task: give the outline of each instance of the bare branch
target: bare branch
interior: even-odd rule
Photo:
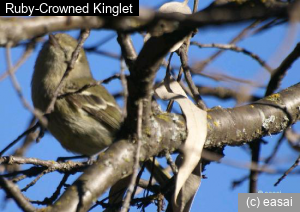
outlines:
[[[300,119],[300,98],[299,94],[300,84],[297,84],[277,94],[258,101],[249,105],[228,109],[216,108],[208,111],[208,134],[205,146],[206,148],[242,145],[264,136],[280,132],[288,127],[293,123]],[[135,148],[134,144],[125,140],[117,140],[119,141],[110,146],[97,162],[86,170],[66,191],[52,207],[52,211],[64,210],[75,211],[79,205],[81,210],[88,209],[93,200],[102,194],[112,185],[120,179],[132,173],[134,160]],[[174,114],[159,114],[156,119],[151,120],[156,127],[150,127],[151,131],[149,135],[143,137],[140,160],[144,160],[166,149],[177,149],[185,139],[186,134],[185,123],[182,117]],[[156,138],[159,130],[162,137]],[[156,142],[158,138],[160,142]]]
[[[291,66],[300,56],[300,43],[298,43],[294,49],[283,61],[279,66],[279,67],[275,69],[272,73],[271,78],[267,87],[266,94],[267,95],[269,95],[276,91],[280,85],[282,80],[285,75],[287,71]]]
[[[226,4],[220,5],[213,4],[203,10],[192,15],[187,16],[180,14],[169,14],[154,12],[153,10],[145,9],[140,9],[140,16],[136,17],[117,17],[113,18],[107,17],[85,16],[71,16],[65,17],[59,16],[47,17],[19,18],[0,18],[0,45],[5,46],[9,41],[14,45],[21,41],[44,35],[50,32],[75,29],[97,29],[102,28],[113,29],[120,32],[134,32],[144,30],[150,26],[153,26],[161,20],[167,20],[179,23],[179,25],[170,24],[171,29],[176,29],[183,28],[191,30],[200,27],[241,22],[251,20],[262,19],[274,17],[288,19],[288,8],[294,4],[292,3],[282,3],[275,1],[269,1],[265,2],[257,0],[251,1],[252,2],[247,1],[243,3],[231,2]],[[12,22],[14,23],[14,27],[10,27]]]
[[[128,91],[127,78],[126,80],[125,70],[126,66],[124,60],[121,60],[120,62],[121,64],[120,77],[123,89],[123,95],[124,99],[123,101],[124,103],[122,115],[123,116],[122,120],[124,120],[127,115],[127,107],[126,109],[127,105]]]
[[[174,45],[192,32],[189,30],[179,30],[172,33],[168,33],[158,37],[151,37],[145,44],[138,56],[135,62],[134,67],[128,80],[128,90],[129,94],[128,97],[127,112],[128,116],[125,120],[124,126],[128,129],[127,133],[135,132],[136,127],[136,123],[131,120],[137,120],[135,111],[137,111],[137,107],[136,103],[141,99],[144,101],[143,106],[144,106],[143,111],[144,113],[143,118],[143,122],[147,127],[151,113],[151,99],[153,91],[153,83],[155,75],[161,64],[165,56]],[[155,46],[158,48],[153,48]]]
[[[21,18],[10,18],[4,17],[0,18],[0,45],[5,46],[9,42],[11,42],[13,46],[17,44],[21,41],[44,35],[50,32],[71,30],[72,29],[81,29],[98,28],[104,25],[103,19],[99,18],[95,16],[86,17],[80,16],[70,16],[66,17],[62,16],[43,16],[45,17]]]
[[[198,89],[200,94],[203,96],[212,96],[223,100],[232,99],[239,100],[240,102],[244,102],[244,100],[250,100],[250,102],[256,101],[260,99],[258,96],[251,96],[245,95],[245,93],[237,91],[236,90],[224,87],[215,87],[201,86],[197,86]]]
[[[254,22],[241,31],[241,32],[230,41],[229,44],[234,44],[245,38],[248,34],[249,30],[250,30],[257,26],[260,22],[261,21],[254,21]],[[217,52],[212,55],[208,58],[201,62],[197,64],[197,68],[199,73],[203,71],[205,67],[219,56],[225,51],[223,50],[218,50]]]
[[[129,69],[129,71],[131,71],[133,70],[133,66],[135,61],[137,57],[137,55],[136,50],[135,50],[131,40],[130,35],[126,34],[119,33],[118,35],[118,39],[117,39],[122,51],[122,55]]]
[[[42,201],[32,201],[30,202],[34,204],[45,205],[49,205],[53,204],[54,201],[59,197],[60,193],[61,190],[63,186],[64,186],[70,175],[70,173],[69,175],[68,173],[64,175],[63,178],[59,184],[56,190],[50,198],[46,198]]]
[[[71,171],[75,169],[85,168],[89,165],[85,164],[87,163],[69,161],[67,162],[57,162],[50,160],[42,160],[35,158],[28,158],[12,156],[8,156],[10,157],[0,157],[0,164],[30,164],[38,166],[47,167],[45,168],[50,169],[53,171],[57,171],[64,172]]]
[[[5,190],[8,195],[13,198],[21,209],[25,212],[33,212],[37,210],[35,209],[23,195],[19,189],[16,185],[0,176],[0,183],[1,187]]]
[[[132,194],[134,190],[134,186],[136,182],[138,171],[139,165],[140,153],[142,138],[142,121],[143,109],[143,105],[142,101],[140,101],[138,107],[137,135],[137,146],[134,161],[133,174],[132,172],[130,183],[128,187],[128,190],[125,198],[124,201],[121,212],[125,212],[128,211]]]
[[[197,104],[201,109],[206,110],[207,108],[207,107],[201,97],[198,90],[193,81],[192,78],[188,64],[188,60],[185,47],[184,48],[184,44],[179,50],[180,59],[181,61],[182,67],[184,71],[185,78],[190,89]]]
[[[51,172],[54,170],[48,169],[45,170],[38,175],[33,181],[28,184],[22,189],[20,190],[23,192],[27,191],[29,188],[36,184],[37,181],[46,174]]]
[[[6,47],[6,58],[7,62],[8,72],[14,88],[16,91],[24,107],[32,113],[42,124],[46,124],[46,121],[41,112],[31,107],[31,106],[25,98],[23,94],[22,90],[14,74],[14,70],[16,70],[16,68],[13,68],[12,64],[11,53],[11,47],[12,43],[9,42]]]
[[[195,42],[191,42],[191,45],[195,45],[199,47],[200,48],[217,48],[225,50],[229,50],[237,52],[240,52],[244,54],[249,56],[255,60],[263,67],[269,72],[272,73],[273,69],[269,66],[267,65],[265,61],[264,61],[257,55],[243,48],[237,47],[236,45],[232,44],[201,44],[197,42],[193,41]]]
[[[24,132],[20,135],[13,141],[3,149],[0,153],[0,157],[9,149],[14,145],[22,138],[26,135],[28,135],[28,134],[33,132],[40,126],[39,123],[36,123],[35,125]]]
[[[297,167],[300,162],[300,155],[295,162],[283,175],[283,176],[278,179],[278,181],[273,185],[276,186],[291,172],[295,167]]]
[[[10,75],[10,73],[11,72],[14,73],[15,73],[20,66],[27,60],[35,48],[35,42],[36,42],[35,40],[27,44],[24,52],[20,58],[15,65],[11,68],[10,72],[9,72],[9,70],[3,73],[0,77],[0,82],[6,78],[6,77]]]

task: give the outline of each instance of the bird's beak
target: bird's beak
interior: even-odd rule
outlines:
[[[57,40],[53,34],[49,34],[49,44],[55,47],[60,47],[60,46]]]

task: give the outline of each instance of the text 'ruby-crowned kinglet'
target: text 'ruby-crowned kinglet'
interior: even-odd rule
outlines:
[[[56,139],[60,142],[63,147],[72,152],[82,154],[88,156],[94,155],[112,143],[116,132],[119,129],[121,121],[121,112],[113,97],[107,91],[103,86],[99,85],[92,87],[78,93],[74,93],[84,86],[88,84],[97,82],[93,78],[90,69],[84,50],[81,49],[74,68],[66,78],[62,88],[60,94],[72,93],[56,100],[53,112],[47,116],[48,120],[48,124],[47,128]],[[43,46],[37,58],[32,79],[32,98],[34,107],[44,112],[48,107],[57,87],[63,76],[71,59],[71,56],[77,45],[77,41],[69,35],[60,33],[55,35],[50,35],[49,40]]]

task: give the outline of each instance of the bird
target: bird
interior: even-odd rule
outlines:
[[[60,143],[65,149],[76,154],[88,156],[93,156],[112,144],[121,125],[122,119],[121,111],[112,95],[101,85],[93,78],[88,61],[83,48],[81,48],[74,67],[66,78],[60,91],[61,98],[57,98],[52,112],[47,115],[48,123],[47,128],[50,132]],[[45,112],[55,94],[54,94],[65,72],[72,57],[72,55],[78,44],[77,40],[65,33],[49,34],[49,39],[44,44],[37,57],[32,78],[31,87],[31,94],[34,107],[40,111]],[[85,86],[92,84],[96,85],[85,89],[81,89]]]

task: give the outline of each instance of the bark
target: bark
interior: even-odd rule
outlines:
[[[221,147],[226,146],[239,146],[261,137],[281,132],[300,119],[300,83],[275,94],[274,94],[251,104],[235,108],[224,109],[218,107],[208,111],[208,136],[205,144],[205,148]],[[132,172],[135,144],[127,140],[119,140],[110,147],[100,158],[100,159],[75,181],[52,207],[47,208],[47,211],[86,211],[94,201],[100,196],[120,178],[128,176]],[[179,148],[186,136],[186,131],[184,118],[180,115],[174,114],[161,114],[150,120],[151,127],[144,129],[144,134],[142,143],[140,160],[142,161],[166,149],[173,151]]]

